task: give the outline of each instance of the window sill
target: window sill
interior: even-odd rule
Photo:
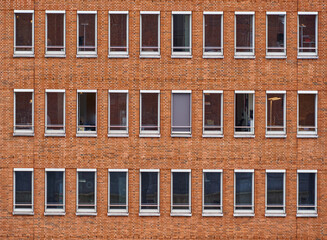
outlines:
[[[27,133],[19,132],[15,132],[14,131],[13,136],[21,136],[30,137],[34,137],[34,133]]]
[[[256,58],[255,55],[234,55],[234,59],[255,59]]]
[[[157,58],[158,59],[162,57],[159,55],[154,55],[156,54],[152,55],[142,55],[142,54],[138,57],[143,58]]]
[[[15,211],[14,210],[13,215],[34,215],[34,212],[32,211]]]
[[[265,137],[268,138],[285,138],[288,136],[285,134],[266,134]]]
[[[203,212],[202,215],[204,217],[223,217],[223,213],[207,213]]]
[[[171,211],[170,216],[175,217],[191,217],[192,215],[192,213],[188,213],[178,212],[172,212]]]
[[[265,217],[286,217],[286,213],[267,213],[266,212]]]
[[[64,133],[45,133],[44,136],[47,137],[66,137],[66,134]]]
[[[129,213],[123,212],[111,212],[107,213],[107,216],[129,216]]]
[[[140,211],[139,216],[147,217],[147,216],[151,217],[151,216],[155,217],[159,217],[160,215],[160,213],[158,212],[151,212],[153,213],[149,212],[141,212]]]
[[[173,58],[177,59],[182,58],[191,59],[192,57],[192,55],[171,55],[171,58]]]
[[[96,54],[78,54],[77,53],[76,58],[96,58],[99,56]]]
[[[13,57],[16,58],[33,58],[36,56],[33,54],[14,54]]]
[[[110,54],[109,53],[108,58],[129,58],[129,55],[127,54],[118,54],[116,55]]]
[[[117,137],[128,138],[129,136],[129,134],[127,133],[125,134],[109,134],[106,136],[111,137]]]
[[[287,59],[287,56],[285,55],[266,55],[266,57],[264,58],[269,59]]]
[[[317,218],[318,216],[318,214],[316,213],[298,213],[297,212],[296,217],[310,217]]]
[[[222,138],[225,136],[222,134],[203,134],[202,137],[205,138]]]
[[[97,213],[95,212],[78,212],[77,211],[76,216],[97,216]]]
[[[95,133],[78,133],[77,132],[76,137],[97,137],[97,134]]]
[[[316,55],[299,55],[298,54],[297,59],[318,59],[318,56]]]
[[[64,216],[67,214],[64,212],[44,212],[44,215],[47,216]]]
[[[256,215],[253,213],[234,213],[233,216],[236,217],[253,217]]]
[[[316,134],[299,134],[298,132],[297,137],[298,138],[318,138],[318,135]]]
[[[246,134],[242,135],[238,134],[234,134],[234,138],[255,138],[255,135],[253,134]]]
[[[192,136],[192,134],[171,134],[171,137],[176,138],[191,138]]]
[[[159,138],[162,136],[159,134],[149,134],[143,133],[138,135],[140,136],[138,137],[143,138]]]
[[[217,55],[219,54],[215,55],[205,55],[205,53],[202,57],[205,59],[223,59],[224,57],[224,55]]]
[[[45,58],[64,58],[67,56],[64,54],[45,54]]]

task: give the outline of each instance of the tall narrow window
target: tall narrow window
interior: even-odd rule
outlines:
[[[34,212],[34,196],[33,198],[34,192],[33,173],[33,169],[25,168],[27,169],[21,168],[15,168],[14,171],[14,210],[13,208],[14,214],[33,214]]]
[[[149,216],[153,215],[157,216],[160,214],[159,207],[159,170],[153,170],[149,169],[151,170],[140,170],[140,215],[146,216],[150,215]]]
[[[34,90],[32,89],[15,89],[14,92],[14,107],[15,105],[14,114],[14,136],[19,136],[23,135],[32,136],[34,135]]]
[[[223,56],[223,12],[205,12],[203,13],[204,21],[204,28],[203,32],[204,36],[202,37],[204,38],[203,45],[204,43],[203,50],[203,57],[207,58],[212,57],[219,57]]]
[[[171,170],[171,192],[171,216],[177,216],[181,215],[186,216],[191,216],[191,170]]]
[[[318,36],[318,13],[316,12],[299,12],[298,15],[298,57],[301,58],[316,58],[318,54],[318,40],[317,42]]]
[[[78,101],[78,107],[77,114],[78,112],[77,121],[77,136],[82,136],[87,135],[92,136],[96,136],[97,130],[97,102],[96,97],[97,99],[97,94],[96,90],[79,90],[77,91]]]
[[[55,135],[64,135],[65,133],[65,90],[46,90],[46,101],[45,122],[46,120],[45,128],[45,132],[46,136]]]
[[[223,134],[223,92],[221,91],[203,91],[203,136],[219,136]]]
[[[30,57],[34,57],[34,11],[32,10],[16,10],[14,11],[15,15],[15,19],[14,48],[14,56],[25,57],[23,56]]]
[[[129,46],[128,39],[128,11],[109,11],[109,57],[128,57]]]
[[[267,12],[266,20],[267,22],[266,32],[267,30],[266,37],[267,37],[266,42],[266,53],[267,57],[285,57],[286,55],[286,12]]]
[[[255,27],[254,20],[254,12],[235,12],[235,57],[254,57],[254,46],[255,42],[254,41],[255,37],[254,32],[254,25]]]
[[[235,170],[234,181],[234,215],[248,215],[253,216],[254,214],[254,170]]]
[[[128,215],[128,170],[126,169],[109,169],[109,176],[108,178],[109,184],[108,209],[108,215]]]
[[[96,184],[97,180],[96,179],[96,169],[77,169],[77,214],[86,215],[96,215],[97,210],[96,205],[96,191],[97,189]]]
[[[269,137],[285,137],[286,135],[286,96],[285,98],[286,91],[267,91],[266,94],[266,136]]]
[[[191,23],[191,12],[172,12],[172,57],[191,57],[192,42],[191,39],[192,32]]]
[[[298,91],[298,126],[297,131],[298,137],[317,137],[317,91]]]
[[[77,56],[80,57],[96,57],[97,53],[97,12],[95,11],[79,11],[77,12],[78,16],[78,24],[77,33],[78,39]]]
[[[317,216],[317,170],[299,170],[297,171],[298,177],[298,188],[297,209],[297,216]]]
[[[121,136],[128,137],[128,90],[109,90],[109,107],[108,114],[109,112],[108,120],[109,118],[108,129],[108,136],[113,136],[113,137],[117,136],[119,137]]]
[[[46,14],[46,56],[61,57],[65,56],[65,11],[48,11],[47,9]]]
[[[160,12],[153,12],[141,11],[141,28],[140,41],[141,45],[140,48],[140,53],[141,57],[156,57],[160,56]]]
[[[172,136],[179,136],[183,137],[184,136],[188,137],[191,136],[191,91],[174,91],[173,89],[172,94],[172,117],[171,121],[172,123],[171,132]]]
[[[222,170],[203,170],[203,205],[202,212],[203,216],[218,216],[222,215]]]
[[[236,91],[235,94],[235,129],[234,134],[237,135],[254,135],[254,91]]]
[[[266,215],[268,216],[281,215],[285,216],[285,170],[266,170]]]
[[[46,185],[45,187],[46,191],[45,198],[46,196],[45,205],[45,214],[52,214],[50,215],[63,214],[65,211],[65,169],[46,169],[45,175],[46,181],[45,179]]]
[[[160,133],[160,91],[146,90],[142,90],[140,96],[140,102],[141,106],[140,111],[140,136],[158,136]]]

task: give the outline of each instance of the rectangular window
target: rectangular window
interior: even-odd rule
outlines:
[[[65,11],[48,11],[47,9],[46,14],[46,56],[60,57],[64,57],[65,55]]]
[[[298,137],[317,137],[317,96],[318,92],[316,91],[298,91],[298,122],[297,131]]]
[[[223,92],[221,91],[203,91],[203,136],[219,136],[223,134]]]
[[[34,136],[34,90],[32,89],[15,89],[14,92],[14,136],[20,136],[25,135],[30,136]]]
[[[96,215],[97,210],[96,199],[97,184],[96,175],[96,169],[77,169],[77,214],[85,215]]]
[[[203,216],[222,216],[222,170],[203,170],[203,205],[202,212]]]
[[[171,109],[172,113],[171,126],[172,124],[171,131],[171,135],[174,136],[187,137],[191,136],[191,91],[185,90],[187,91],[174,91],[173,89],[172,94],[172,105]]]
[[[243,215],[255,216],[254,215],[254,170],[235,170],[234,175],[234,216]]]
[[[45,191],[45,215],[49,214],[53,215],[66,213],[65,212],[65,169],[45,169],[45,184],[46,182]]]
[[[65,133],[65,90],[53,90],[47,89],[46,92],[46,99],[45,120],[45,134],[46,136],[55,135],[64,135]]]
[[[171,216],[191,216],[191,170],[171,170]]]
[[[109,112],[108,120],[109,118],[108,129],[108,138],[109,136],[116,137],[114,136],[122,137],[120,136],[127,137],[128,137],[128,90],[109,90],[109,107],[108,114]]]
[[[235,127],[234,134],[237,135],[249,136],[250,135],[254,136],[254,91],[235,91]]]
[[[266,91],[266,137],[285,137],[286,135],[286,91]]]
[[[140,215],[142,216],[152,215],[159,216],[160,214],[159,206],[160,202],[159,197],[159,170],[155,170],[151,169],[147,170],[142,170],[141,168],[140,173]]]
[[[221,56],[222,58],[223,54],[223,12],[204,12],[203,15],[203,23],[204,21],[203,29],[203,57],[207,58],[211,57],[213,58]]]
[[[128,11],[109,11],[109,57],[128,57],[129,46],[128,39],[128,30],[129,26],[128,21]]]
[[[285,170],[266,170],[266,216],[272,216],[276,215],[281,216],[286,216],[285,213]]]
[[[140,49],[140,53],[141,57],[156,57],[160,56],[160,12],[152,12],[142,11],[140,12],[141,20],[140,18],[141,23],[140,28],[141,28],[140,41],[141,44]]]
[[[298,57],[301,58],[316,58],[318,54],[318,40],[317,42],[318,36],[318,12],[298,12]]]
[[[32,10],[16,10],[14,11],[15,17],[15,22],[14,20],[15,28],[14,26],[15,31],[14,36],[14,56],[24,57],[22,56],[30,57],[34,57],[34,11]]]
[[[191,38],[192,34],[191,19],[191,12],[174,12],[173,10],[172,15],[172,57],[191,57],[192,42]]]
[[[96,57],[97,55],[97,12],[95,11],[77,11],[77,34],[78,38],[77,41],[78,45],[77,50],[77,57]]]
[[[255,13],[253,12],[235,12],[235,57],[244,57],[248,58],[249,57],[253,58],[254,56],[255,35],[254,32],[255,27],[254,20]]]
[[[154,136],[158,136],[160,133],[160,91],[150,90],[141,90],[140,93],[140,125],[141,123],[140,130],[140,136],[149,136],[147,135]]]
[[[266,53],[267,57],[274,57],[272,56],[279,57],[286,57],[286,12],[267,12],[266,19]]]
[[[109,183],[108,184],[109,188],[108,195],[109,193],[108,200],[108,215],[128,215],[128,170],[126,169],[109,169],[109,175],[108,179]]]
[[[298,177],[297,179],[298,183],[298,188],[297,209],[297,216],[311,216],[316,217],[317,215],[317,170],[299,170],[297,172]]]
[[[33,205],[34,199],[34,184],[33,169],[27,168],[14,168],[14,205],[13,214],[34,214],[34,203]]]
[[[91,136],[96,136],[97,132],[97,91],[95,90],[78,90],[77,93],[78,98],[77,111],[77,136],[82,136],[86,135]]]

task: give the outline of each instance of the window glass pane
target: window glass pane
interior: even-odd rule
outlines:
[[[221,20],[222,16],[220,15],[213,15],[209,14],[204,16],[205,20],[205,52],[221,52],[221,46],[222,48],[221,39]]]
[[[33,28],[32,30],[33,24],[33,14],[31,13],[17,13],[15,14],[16,22],[16,35],[15,37],[16,41],[15,46],[16,44],[16,51],[32,51],[33,33]]]
[[[282,173],[267,173],[267,210],[282,210],[284,209],[283,204],[284,206],[283,188],[284,190],[284,174]]]
[[[299,15],[299,52],[303,52],[304,53],[306,52],[311,53],[316,51],[316,28],[315,23],[316,19],[316,15]]]
[[[110,93],[110,130],[122,130],[126,131],[127,129],[127,94],[125,93]]]
[[[174,14],[173,17],[173,51],[176,52],[190,52],[190,15],[186,14]]]
[[[187,172],[174,172],[173,175],[173,209],[176,209],[185,210],[189,209],[189,182],[189,173]]]
[[[95,32],[96,31],[95,26],[96,22],[95,24],[96,15],[94,14],[80,14],[78,15],[79,21],[79,25],[78,34],[79,32],[78,44],[79,48],[77,49],[80,51],[95,51],[95,43],[96,39]]]
[[[80,92],[79,94],[78,92],[78,126],[79,124],[78,129],[80,131],[96,131],[96,93],[84,93]]]
[[[47,208],[50,209],[63,209],[63,200],[64,196],[63,194],[64,188],[63,177],[64,173],[62,172],[51,172],[53,171],[45,173],[47,174]]]
[[[254,109],[253,94],[236,94],[236,103],[235,110],[236,108],[235,119],[235,131],[238,132],[253,132],[254,130]]]
[[[142,47],[141,51],[152,52],[157,52],[158,50],[158,23],[159,15],[155,14],[143,14],[141,15],[142,19]]]
[[[25,171],[27,172],[21,171],[16,171],[15,174],[15,208],[18,209],[24,208],[28,208],[32,209],[32,171]]]
[[[47,14],[47,51],[64,51],[64,14]]]
[[[207,172],[205,173],[204,174],[204,209],[207,210],[215,210],[220,209],[221,201],[220,202],[221,196],[221,173],[213,173]]]
[[[110,184],[109,188],[110,194],[110,209],[126,209],[127,202],[126,193],[127,195],[126,182],[127,173],[125,172],[110,172]]]
[[[15,116],[15,129],[18,130],[32,130],[32,124],[33,126],[32,120],[33,116],[32,118],[33,111],[32,113],[33,107],[33,93],[31,92],[16,92],[15,95],[16,104],[15,109],[16,109]]]
[[[239,210],[251,210],[252,208],[252,173],[237,173],[235,174],[236,180],[236,209]]]
[[[64,93],[58,92],[48,92],[47,95],[47,130],[64,130]]]
[[[284,33],[285,15],[267,15],[268,32],[267,35],[268,48],[268,52],[284,52]]]
[[[221,98],[221,94],[209,93],[205,93],[204,96],[204,102],[205,100],[204,107],[205,114],[204,125],[204,130],[207,131],[220,131],[222,130],[221,125],[221,103],[222,105]]]
[[[81,209],[95,209],[95,172],[78,172],[78,208]]]
[[[316,186],[315,179],[315,173],[299,173],[298,176],[299,192],[298,196],[298,200],[299,210],[315,210],[315,190]]]
[[[141,175],[141,209],[157,209],[158,207],[158,173],[156,172],[142,172]]]
[[[142,101],[142,125],[141,130],[144,131],[158,131],[158,94],[156,93],[145,93],[147,94],[142,93],[141,95]]]
[[[253,15],[236,15],[236,51],[239,52],[253,52]]]
[[[125,14],[110,14],[110,51],[127,51],[127,15]]]
[[[267,131],[284,131],[284,94],[267,94]]]
[[[315,105],[315,101],[316,95],[314,94],[300,94],[298,95],[299,99],[299,130],[302,131],[315,131],[315,125],[316,127],[315,120],[316,114]]]
[[[191,122],[190,116],[191,112],[190,94],[179,93],[175,93],[172,95],[173,99],[173,124],[173,131],[182,132],[190,132],[191,130],[190,126]]]

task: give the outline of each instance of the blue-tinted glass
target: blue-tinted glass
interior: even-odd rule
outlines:
[[[126,172],[111,172],[110,175],[110,208],[113,209],[125,209],[126,207],[126,176],[127,176]]]
[[[298,204],[301,206],[314,206],[315,204],[315,173],[300,173],[299,175],[298,173],[299,189]],[[312,210],[315,208],[306,207],[302,208],[300,207],[301,210]]]
[[[173,201],[174,209],[188,209],[188,206],[182,206],[185,205],[189,205],[189,173],[187,172],[174,172],[173,175]],[[183,205],[181,206],[175,206],[177,205]]]
[[[158,204],[158,173],[156,172],[143,172],[141,175],[141,199],[142,209],[156,209]]]
[[[236,180],[236,205],[252,205],[252,173],[237,173],[235,174]],[[248,209],[248,207],[243,208],[246,209]],[[241,207],[238,209],[242,209]]]
[[[283,182],[284,174],[282,173],[267,173],[267,205],[275,205],[275,207],[268,208],[268,209],[275,210],[281,210],[284,208],[282,207],[276,207],[276,205],[282,205],[284,204],[283,195]]]
[[[47,204],[50,204],[46,207],[49,208],[54,208],[61,209],[64,207],[62,206],[58,206],[58,204],[63,204],[63,176],[64,172],[47,172]]]
[[[205,209],[216,209],[218,208],[212,205],[220,205],[221,185],[221,173],[212,173],[206,172],[208,173],[204,173],[204,204]],[[220,208],[220,207],[221,206],[217,207]]]
[[[15,196],[15,204],[20,204],[15,206],[17,208],[32,208],[32,172],[30,171],[25,171],[27,172],[22,171],[18,171],[16,172],[15,173],[15,191],[16,189]]]
[[[95,200],[95,172],[79,172],[78,175],[78,201],[79,205],[92,205],[90,206],[80,206],[80,208],[94,208]]]

